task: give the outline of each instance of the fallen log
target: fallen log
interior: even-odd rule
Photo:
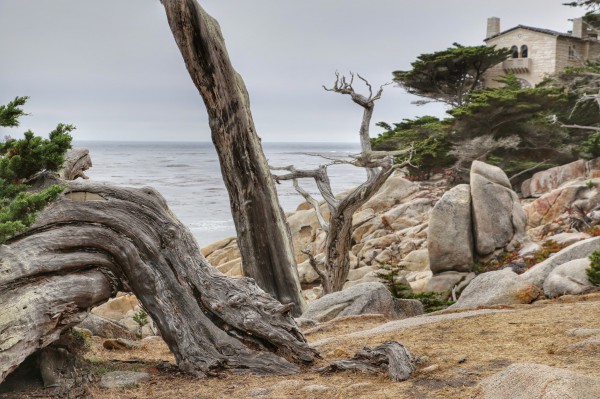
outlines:
[[[195,239],[170,211],[163,197],[151,188],[123,188],[92,182],[68,182],[60,199],[44,208],[30,229],[0,245],[0,335],[0,383],[28,356],[56,341],[65,330],[81,322],[91,307],[101,304],[120,291],[133,291],[157,325],[163,338],[173,353],[180,369],[201,377],[229,368],[249,370],[254,373],[283,375],[298,372],[298,364],[311,363],[318,354],[307,345],[289,312],[293,305],[282,305],[263,291],[249,278],[233,279],[227,277],[211,266],[201,254]]]
[[[405,346],[395,341],[388,341],[372,349],[366,347],[356,353],[353,358],[346,360],[342,360],[336,361],[327,366],[315,370],[324,374],[338,372],[350,371],[359,372],[367,374],[376,374],[387,373],[392,380],[396,382],[407,380],[416,369],[415,365],[416,359]]]

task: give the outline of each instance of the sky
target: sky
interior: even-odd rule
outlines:
[[[323,91],[322,85],[332,86],[336,71],[360,73],[376,87],[391,81],[393,70],[407,70],[419,54],[443,50],[456,42],[466,45],[483,45],[487,17],[500,17],[502,31],[520,24],[567,32],[572,27],[570,19],[581,15],[584,10],[562,6],[563,0],[343,0],[308,0],[300,1],[264,0],[199,0],[204,9],[219,21],[233,65],[244,78],[251,100],[251,108],[258,133],[265,142],[357,142],[362,110],[346,96]],[[73,135],[79,140],[210,141],[206,109],[188,74],[168,25],[160,0],[0,0],[0,105],[18,96],[31,96],[25,110],[32,115],[22,119],[19,129],[0,129],[0,135],[16,136],[28,129],[45,136],[58,122],[73,123],[77,128]],[[391,123],[422,115],[444,116],[445,109],[441,104],[411,105],[417,98],[390,84],[375,106],[371,137],[383,131],[374,125],[378,120]],[[365,90],[357,82],[355,91]]]

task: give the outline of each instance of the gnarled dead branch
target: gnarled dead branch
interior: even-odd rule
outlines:
[[[118,291],[133,291],[156,323],[164,339],[173,353],[181,370],[203,376],[228,368],[245,369],[255,373],[288,374],[298,371],[297,363],[310,363],[316,354],[306,343],[289,313],[291,306],[282,305],[259,288],[251,278],[233,279],[227,277],[207,263],[191,233],[176,218],[168,208],[163,197],[151,188],[134,189],[87,182],[70,182],[60,199],[46,207],[38,216],[37,222],[27,231],[0,245],[0,382],[28,356],[55,341],[65,329],[77,324],[86,316],[89,309],[107,300]]]

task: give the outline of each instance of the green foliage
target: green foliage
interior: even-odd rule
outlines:
[[[140,308],[140,310],[134,314],[132,318],[135,323],[139,325],[140,329],[141,328],[147,324],[148,324],[148,318],[149,316],[147,312],[142,308]]]
[[[34,193],[26,191],[30,188],[26,180],[37,173],[45,170],[56,171],[61,167],[66,152],[71,146],[72,137],[69,133],[75,128],[71,125],[59,124],[56,129],[51,132],[48,139],[42,139],[30,131],[25,132],[23,139],[6,138],[4,142],[0,142],[0,243],[25,230],[35,221],[35,214],[50,202],[57,198],[64,188],[56,185]],[[10,127],[19,126],[18,118],[25,114],[20,107],[27,101],[27,97],[19,97],[5,106],[0,106],[0,126]]]
[[[529,169],[543,163],[545,168],[558,164],[572,161],[578,157],[577,147],[581,144],[583,138],[582,134],[571,134],[569,130],[554,122],[558,118],[569,118],[568,109],[572,101],[561,87],[548,85],[534,88],[521,88],[514,75],[510,74],[500,81],[505,85],[499,88],[487,88],[470,94],[465,104],[447,112],[454,117],[453,132],[450,138],[454,145],[452,153],[463,163],[467,164],[476,159],[488,162],[500,167],[510,176]],[[523,180],[528,176],[522,175]]]
[[[600,251],[595,251],[589,256],[590,262],[590,266],[587,272],[587,276],[590,283],[596,286],[600,286]]]
[[[18,139],[8,138],[4,143],[0,143],[0,175],[3,179],[22,180],[27,178],[40,171],[47,170],[57,171],[62,165],[64,161],[64,155],[71,146],[72,139],[70,132],[75,128],[71,125],[59,124],[50,134],[48,139],[44,139],[29,131],[24,134],[24,139]]]
[[[401,298],[409,292],[412,288],[408,285],[398,282],[398,273],[400,268],[390,265],[386,264],[382,266],[382,271],[378,272],[376,276],[384,281],[384,283],[388,288],[393,296],[396,298]]]
[[[64,187],[58,185],[54,185],[38,193],[31,193],[21,192],[11,199],[7,198],[2,198],[2,206],[0,206],[0,243],[4,242],[11,237],[23,231],[35,221],[35,216],[36,212],[44,208],[50,202],[56,199],[61,192],[63,191]]]
[[[600,0],[579,0],[566,3],[562,4],[573,7],[583,7],[589,10],[583,17],[584,21],[594,28],[600,28],[600,13],[599,15],[600,7]]]
[[[414,299],[418,300],[423,304],[425,312],[428,313],[437,311],[442,310],[453,304],[455,302],[445,299],[450,295],[446,292],[423,292],[419,293],[407,293],[401,298],[406,299]]]
[[[413,151],[411,162],[412,166],[408,168],[411,176],[415,177],[428,178],[431,173],[454,164],[454,158],[448,154],[452,145],[448,140],[448,129],[451,124],[431,116],[425,116],[414,119],[405,119],[399,123],[395,123],[393,128],[388,124],[381,122],[376,125],[387,130],[371,141],[373,149],[382,151],[391,150],[413,146]],[[398,162],[403,162],[406,158],[401,158]]]
[[[432,312],[444,309],[453,304],[455,302],[447,300],[449,293],[447,292],[429,292],[415,293],[411,292],[411,286],[398,282],[398,273],[401,268],[391,265],[384,265],[382,268],[383,272],[377,273],[377,277],[381,278],[390,291],[393,297],[400,299],[412,299],[419,300],[423,305],[426,313]]]
[[[446,50],[428,54],[422,54],[411,64],[412,69],[408,71],[393,71],[393,80],[406,89],[409,93],[428,98],[434,101],[444,102],[452,106],[458,106],[462,105],[466,96],[480,86],[484,72],[490,68],[506,59],[510,54],[510,49],[497,49],[493,46],[465,46],[455,43]]]
[[[17,97],[6,105],[0,105],[0,126],[7,127],[15,127],[19,126],[19,117],[26,115],[20,107],[25,104],[29,97],[23,96],[25,97]]]

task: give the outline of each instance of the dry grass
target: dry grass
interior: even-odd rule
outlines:
[[[511,363],[532,362],[569,369],[584,374],[600,378],[600,346],[574,349],[568,347],[587,338],[565,334],[567,330],[577,328],[600,328],[600,294],[572,297],[514,307],[508,312],[482,314],[472,317],[450,320],[363,337],[349,337],[342,335],[366,330],[383,322],[377,317],[351,318],[327,324],[306,336],[312,343],[327,337],[337,337],[336,341],[318,347],[323,357],[316,366],[325,365],[334,360],[349,356],[364,346],[374,346],[386,340],[396,340],[406,345],[413,353],[426,359],[414,376],[406,382],[394,383],[385,377],[352,374],[320,375],[307,368],[295,376],[281,377],[262,377],[229,373],[222,378],[196,379],[162,367],[160,362],[174,362],[165,344],[159,340],[147,342],[143,348],[127,351],[109,351],[102,348],[100,340],[95,338],[89,355],[98,373],[119,369],[150,371],[154,377],[138,386],[125,389],[102,389],[96,386],[92,388],[93,397],[105,399],[146,398],[248,398],[260,388],[266,389],[267,395],[253,395],[258,398],[370,398],[435,398],[473,398],[477,391],[477,384],[480,380],[501,370]],[[325,392],[302,390],[309,385],[321,385],[329,387]],[[431,365],[438,365],[437,369],[430,372],[420,371]]]

